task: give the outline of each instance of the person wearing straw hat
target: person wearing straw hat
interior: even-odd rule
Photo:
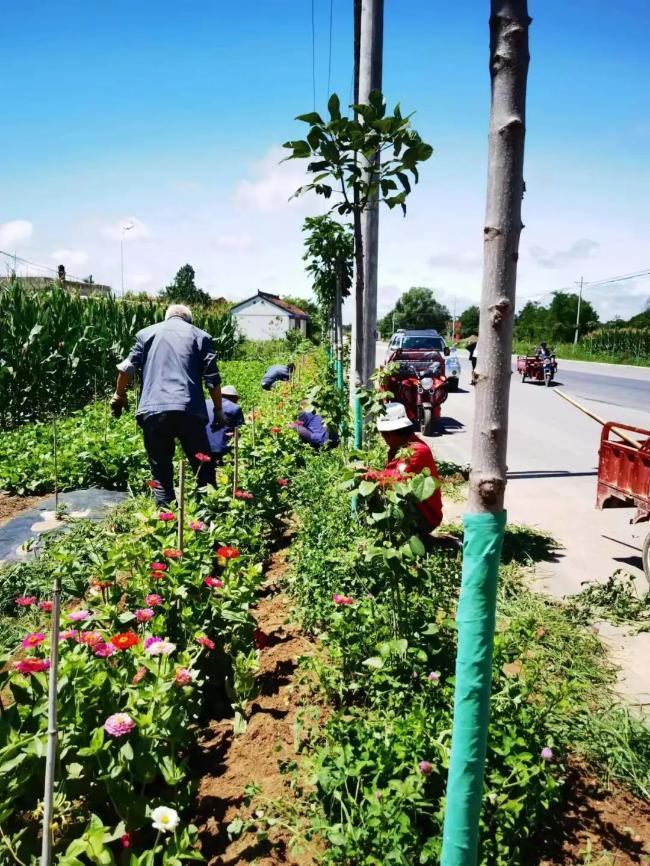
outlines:
[[[213,416],[214,408],[211,401],[206,401],[206,408],[208,415],[208,423],[206,429],[212,455],[215,463],[219,465],[223,463],[224,456],[230,451],[235,428],[241,427],[244,423],[244,415],[242,409],[239,405],[239,394],[234,386],[226,385],[221,388],[223,426],[214,429]]]
[[[431,541],[429,533],[440,525],[443,515],[442,499],[439,483],[440,479],[432,452],[427,444],[415,435],[415,429],[402,403],[387,403],[385,414],[377,418],[377,428],[389,448],[386,466],[382,471],[370,471],[366,476],[371,480],[381,481],[390,479],[401,480],[417,475],[427,470],[438,485],[432,495],[417,504],[422,540],[429,545]]]

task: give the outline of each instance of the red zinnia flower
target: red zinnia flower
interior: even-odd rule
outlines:
[[[158,514],[158,519],[165,522],[172,521],[176,519],[175,514],[172,512],[166,511],[168,512],[162,512]]]
[[[161,489],[162,485],[157,481],[152,479],[147,481],[146,484],[150,489]]]
[[[276,434],[282,431],[280,427],[272,427],[271,430],[272,433]]]
[[[92,647],[96,646],[104,641],[103,635],[97,631],[80,631],[77,636],[77,641],[78,643]]]
[[[132,631],[127,631],[129,632],[116,634],[110,638],[110,642],[119,650],[126,650],[140,643],[140,638]]]
[[[246,491],[241,490],[237,489],[234,494],[235,498],[246,500],[251,500],[255,497],[253,494]]]
[[[210,456],[206,454],[201,452],[197,452],[194,457],[200,462],[211,462],[211,458]]]
[[[288,480],[284,478],[280,478],[279,480],[278,478],[278,483],[281,487],[285,487],[288,486]]]
[[[159,570],[151,572],[150,577],[153,580],[161,580],[165,578],[167,574],[163,571],[157,571]]]
[[[171,559],[178,559],[182,557],[182,551],[178,549],[166,549],[162,552],[164,556]]]
[[[160,562],[151,562],[149,568],[153,571],[164,571],[168,568],[167,564]],[[168,551],[165,551],[165,555],[167,555]]]
[[[15,600],[16,605],[23,607],[29,607],[36,603],[37,600],[35,596],[22,596]]]
[[[225,559],[233,559],[238,558],[240,554],[239,550],[233,547],[225,546],[219,547],[216,551],[216,555]]]
[[[30,674],[47,671],[51,665],[49,659],[27,658],[14,663],[14,668],[22,673]]]
[[[45,600],[47,601],[41,601],[38,605],[39,609],[45,612],[52,612],[53,608],[53,601]]]
[[[113,586],[113,581],[92,580],[91,586],[95,587],[102,590]]]
[[[196,638],[197,642],[210,650],[214,650],[216,645],[215,646],[215,642],[210,639],[206,636],[201,636]]]
[[[215,588],[215,589],[223,587],[223,581],[215,577],[210,576],[203,579],[204,584],[211,588]]]
[[[131,842],[130,833],[126,833],[121,836],[120,840],[123,848],[126,849],[130,848]]]

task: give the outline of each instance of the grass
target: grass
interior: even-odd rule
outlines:
[[[588,623],[600,618],[619,624],[629,624],[635,626],[636,631],[650,631],[650,592],[639,592],[635,578],[622,570],[618,570],[604,583],[590,583],[578,594],[572,597],[567,603],[567,611],[577,622]]]

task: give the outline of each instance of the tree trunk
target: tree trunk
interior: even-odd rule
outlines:
[[[521,222],[521,201],[524,189],[523,172],[526,84],[528,65],[528,17],[526,0],[491,0],[490,72],[492,85],[486,214],[484,233],[484,272],[480,316],[475,419],[474,424],[468,509],[465,519],[463,574],[457,616],[458,640],[452,745],[447,790],[441,866],[472,866],[476,865],[488,724],[498,569],[506,515],[503,508],[506,479],[506,457],[513,318],[515,303],[516,273]]]

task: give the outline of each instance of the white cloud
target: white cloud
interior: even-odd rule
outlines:
[[[33,225],[30,221],[22,220],[13,220],[0,225],[0,247],[12,253],[16,247],[30,243],[33,232]]]
[[[307,196],[311,201],[306,205],[303,197],[291,199],[296,190],[307,182],[306,163],[301,160],[282,162],[288,152],[275,146],[263,158],[251,165],[251,173],[255,179],[242,179],[236,186],[234,194],[235,205],[242,210],[250,212],[267,214],[285,211],[290,208],[314,211],[314,195]]]
[[[80,266],[86,263],[89,257],[87,252],[80,250],[60,249],[55,251],[50,254],[50,259],[54,261],[58,264],[64,264],[67,269]]]
[[[538,246],[532,246],[530,249],[530,254],[537,263],[543,267],[548,268],[559,268],[576,261],[590,257],[600,248],[600,244],[588,238],[575,240],[570,247],[550,252],[543,248]]]
[[[137,240],[144,240],[152,238],[152,232],[147,224],[135,217],[130,216],[104,225],[101,231],[105,238],[112,240],[119,240],[123,238],[125,243]]]
[[[462,272],[470,272],[480,270],[482,266],[482,257],[477,253],[469,251],[455,253],[451,252],[435,254],[429,257],[428,263],[432,268]]]

